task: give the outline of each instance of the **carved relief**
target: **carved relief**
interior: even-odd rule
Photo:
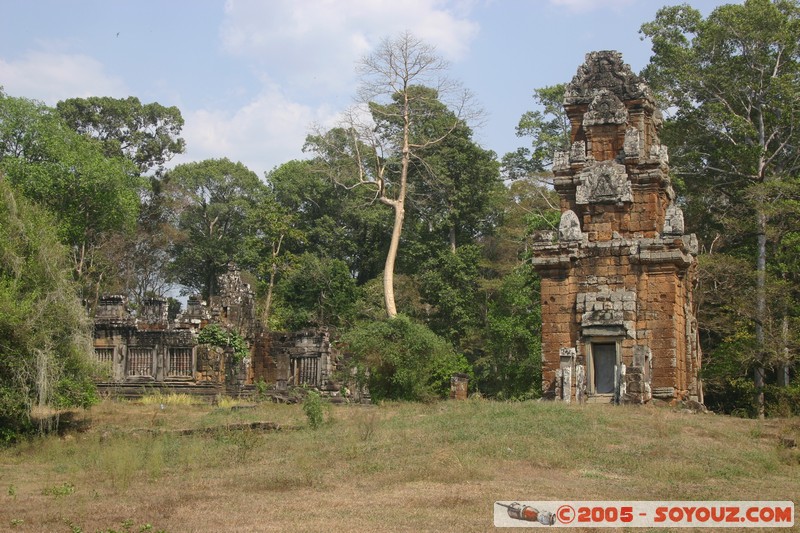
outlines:
[[[610,124],[625,124],[628,119],[628,112],[623,102],[610,91],[606,89],[598,90],[590,103],[588,111],[584,114],[583,121],[584,127],[597,125]]]
[[[646,98],[651,98],[649,88],[631,70],[629,65],[625,64],[620,53],[615,51],[598,51],[587,54],[585,62],[578,69],[577,73],[567,87],[565,95],[565,104],[589,103],[594,97],[595,93],[598,89],[607,89],[622,100]]]
[[[623,150],[626,158],[632,158],[637,159],[640,157],[642,145],[639,130],[634,127],[630,127],[626,130]]]
[[[576,204],[618,202],[629,202],[633,200],[631,186],[624,166],[612,161],[603,161],[586,168],[578,175],[579,184],[576,189]]]
[[[586,145],[585,141],[575,141],[571,146],[569,157],[570,163],[582,163],[586,161]]]

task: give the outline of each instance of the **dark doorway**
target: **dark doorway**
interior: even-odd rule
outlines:
[[[592,351],[594,392],[597,394],[610,394],[614,393],[614,382],[615,366],[617,363],[617,350],[616,343],[592,343]]]

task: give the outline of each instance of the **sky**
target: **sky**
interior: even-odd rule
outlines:
[[[450,76],[472,92],[486,115],[474,128],[474,140],[501,156],[527,143],[514,135],[521,114],[537,108],[532,96],[534,89],[570,80],[590,50],[618,50],[636,73],[646,65],[651,54],[650,43],[638,33],[641,24],[653,19],[659,7],[683,2],[672,0],[75,0],[0,0],[0,83],[7,95],[37,99],[51,106],[66,98],[96,96],[129,97],[179,108],[186,122],[182,132],[188,149],[171,164],[225,157],[241,162],[261,176],[283,163],[308,156],[302,153],[303,141],[314,125],[330,128],[355,100],[358,81],[355,65],[384,39],[406,31],[436,47],[438,54],[450,63]],[[725,1],[695,0],[688,2],[706,15]]]

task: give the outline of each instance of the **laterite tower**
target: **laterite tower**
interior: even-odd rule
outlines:
[[[591,52],[566,89],[564,107],[571,124],[571,148],[554,156],[554,186],[560,198],[562,213],[558,232],[541,232],[534,244],[533,266],[541,277],[543,385],[544,397],[569,401],[609,401],[643,403],[653,398],[702,400],[698,377],[700,357],[692,297],[696,266],[697,241],[694,234],[684,234],[683,213],[676,203],[668,171],[667,149],[658,139],[662,118],[649,88],[623,61],[618,51]]]

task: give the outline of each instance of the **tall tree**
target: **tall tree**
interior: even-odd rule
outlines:
[[[191,289],[198,290],[206,298],[216,294],[218,277],[224,270],[228,262],[234,261],[242,248],[248,229],[247,221],[250,212],[256,208],[263,195],[265,187],[256,174],[248,169],[241,163],[235,163],[227,159],[212,159],[177,166],[166,175],[168,193],[178,212],[178,227],[186,237],[176,242],[173,248],[172,271],[175,281]]]
[[[9,97],[0,91],[0,170],[4,170],[9,181],[27,197],[45,206],[56,215],[60,240],[71,248],[75,275],[90,292],[83,295],[88,298],[100,289],[103,273],[99,266],[108,259],[101,252],[101,246],[113,233],[132,230],[139,207],[139,193],[142,184],[134,167],[129,161],[121,157],[106,156],[97,141],[73,132],[52,109],[40,103],[28,99]]]
[[[344,125],[325,134],[310,136],[308,145],[327,166],[332,179],[347,187],[367,187],[373,192],[375,201],[392,208],[394,216],[393,228],[384,267],[383,284],[387,315],[391,318],[397,315],[394,293],[394,272],[406,210],[411,162],[420,160],[420,151],[440,142],[456,128],[467,109],[468,94],[457,89],[446,75],[448,65],[435,52],[433,48],[408,33],[403,33],[397,37],[384,40],[373,54],[365,58],[360,65],[361,82],[359,95],[365,107],[351,110]],[[417,99],[430,98],[431,92],[414,90],[415,85],[433,88],[437,97],[446,101],[448,95],[458,93],[453,103],[454,119],[450,128],[430,136],[411,137],[414,125],[420,118],[414,110],[426,107],[418,105]],[[398,128],[379,127],[383,124],[401,124]],[[368,109],[370,120],[363,120]]]
[[[292,213],[294,228],[303,234],[302,242],[295,239],[286,242],[286,250],[296,255],[306,252],[343,261],[347,264],[353,277],[361,284],[381,275],[387,249],[392,221],[387,210],[369,208],[373,198],[366,189],[348,190],[338,186],[319,171],[312,160],[286,162],[267,174],[266,179],[282,209]]]
[[[143,175],[152,170],[160,175],[165,165],[174,155],[184,153],[185,141],[179,137],[184,121],[179,109],[175,106],[166,107],[156,102],[144,104],[135,96],[122,99],[106,97],[72,98],[57,103],[56,109],[69,126],[77,132],[99,140],[107,156],[121,155],[131,160]]]
[[[676,112],[667,141],[672,146],[675,164],[686,177],[685,185],[692,211],[706,210],[714,219],[717,230],[724,230],[729,250],[736,240],[741,248],[752,244],[752,263],[755,268],[755,287],[753,327],[755,340],[754,378],[758,396],[759,415],[763,417],[765,368],[771,365],[766,327],[769,321],[767,276],[770,250],[776,243],[772,228],[782,214],[771,212],[769,206],[778,199],[774,192],[797,180],[800,173],[800,130],[797,126],[800,109],[800,5],[793,0],[746,0],[742,5],[722,5],[704,19],[698,11],[686,5],[661,8],[653,21],[643,25],[640,31],[652,41],[654,55],[643,74]]]
[[[555,150],[568,150],[571,130],[571,125],[564,109],[563,103],[566,84],[561,84],[534,89],[533,98],[541,110],[528,111],[523,114],[516,128],[516,136],[530,138],[531,144],[530,148],[524,147],[505,155],[502,162],[505,175],[511,180],[540,174],[550,168]]]

